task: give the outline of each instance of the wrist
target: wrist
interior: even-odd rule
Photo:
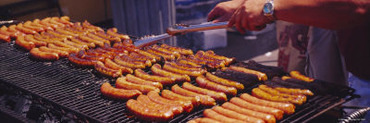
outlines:
[[[275,11],[275,3],[274,1],[276,0],[266,0],[266,2],[263,7],[263,10],[262,10],[265,17],[267,17],[267,19],[268,19],[272,22],[276,20]]]

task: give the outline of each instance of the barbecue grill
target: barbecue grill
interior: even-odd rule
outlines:
[[[30,110],[22,112],[19,116],[19,111],[15,111],[10,107],[4,104],[0,104],[0,111],[18,121],[24,122],[29,120],[35,112],[31,109],[44,109],[45,112],[38,113],[46,115],[45,117],[50,117],[60,121],[66,121],[70,120],[80,122],[142,122],[129,113],[126,107],[125,100],[115,100],[102,96],[100,92],[100,85],[105,82],[109,82],[114,86],[114,79],[99,75],[97,72],[90,68],[81,68],[71,64],[66,58],[51,62],[41,62],[29,57],[29,53],[18,47],[13,43],[0,43],[0,82],[2,90],[24,98],[33,104],[27,104]],[[317,95],[310,98],[304,105],[296,107],[296,113],[284,117],[280,122],[305,122],[311,120],[327,111],[348,101],[356,97],[352,88],[340,88],[339,90],[345,95]],[[207,108],[201,107],[189,113],[184,113],[177,116],[169,122],[185,122],[194,118],[202,116],[202,112]],[[249,88],[245,92],[249,91],[253,88],[258,86],[258,84]],[[196,84],[194,81],[192,84]]]

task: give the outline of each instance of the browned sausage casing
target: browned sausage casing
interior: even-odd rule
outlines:
[[[227,101],[227,97],[225,93],[219,92],[214,91],[198,87],[191,84],[187,82],[183,83],[182,87],[187,90],[195,92],[201,94],[208,95],[215,99],[215,100],[223,102]]]
[[[136,90],[131,90],[119,89],[115,88],[108,83],[103,83],[101,87],[101,93],[106,96],[119,99],[128,99],[138,97],[136,96],[143,94],[140,91]]]
[[[168,111],[156,110],[155,108],[151,108],[150,106],[145,105],[145,104],[140,102],[133,99],[131,99],[126,102],[126,105],[130,112],[131,112],[138,118],[142,120],[144,120],[153,122],[163,122],[167,121],[171,119],[173,119],[174,115],[172,112],[173,111]]]
[[[117,77],[116,83],[116,87],[119,88],[134,90],[138,90],[143,93],[146,94],[150,92],[151,91],[157,92],[157,93],[161,91],[157,88],[153,86],[146,85],[142,85],[136,84],[129,82],[127,82],[126,77],[119,77],[118,79]]]
[[[235,96],[237,93],[237,89],[233,87],[230,87],[215,83],[209,80],[205,77],[203,75],[196,77],[196,82],[197,82],[199,86],[204,88],[209,89],[214,91],[221,92],[226,93],[224,94]]]

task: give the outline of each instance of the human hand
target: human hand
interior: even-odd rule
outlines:
[[[222,2],[216,5],[211,11],[208,15],[207,19],[208,21],[219,22],[228,21],[236,10],[240,7],[245,0],[231,0],[233,1]]]
[[[243,34],[245,33],[245,30],[256,30],[256,31],[264,29],[266,26],[266,24],[272,22],[263,14],[262,10],[265,3],[265,0],[247,0],[235,11],[230,20],[228,26],[230,27],[235,26],[238,31]]]

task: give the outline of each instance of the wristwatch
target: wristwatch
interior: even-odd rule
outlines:
[[[274,5],[273,1],[275,0],[266,0],[266,2],[263,7],[263,14],[272,22],[276,20],[276,18],[274,16]]]

